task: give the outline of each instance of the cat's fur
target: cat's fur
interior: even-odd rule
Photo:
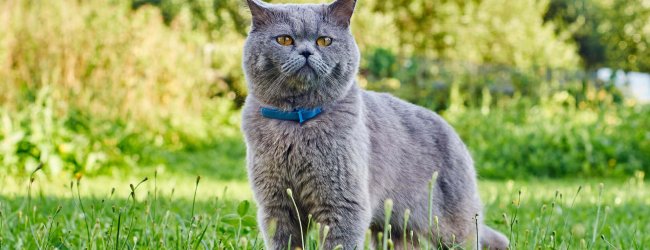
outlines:
[[[289,243],[294,247],[301,245],[301,234],[296,212],[286,190],[291,188],[305,229],[308,214],[314,215],[312,220],[332,227],[324,248],[329,249],[340,244],[346,249],[362,249],[366,230],[383,231],[384,201],[389,198],[395,202],[391,219],[392,237],[396,247],[401,247],[404,213],[407,208],[411,211],[407,231],[413,230],[418,236],[439,238],[447,246],[452,245],[452,238],[470,247],[476,247],[476,226],[474,218],[478,214],[480,243],[485,247],[504,249],[509,245],[505,237],[482,224],[480,203],[472,159],[461,139],[443,119],[433,112],[400,100],[390,95],[361,90],[355,83],[359,60],[359,51],[349,29],[350,20],[356,0],[339,0],[331,4],[288,5],[268,4],[254,0],[247,0],[253,16],[253,25],[245,45],[243,66],[250,91],[243,110],[243,129],[247,144],[248,173],[258,206],[258,219],[268,249],[285,249]],[[298,108],[322,107],[323,113],[301,125],[297,122],[264,118],[260,113],[260,108],[267,106],[289,111]],[[428,207],[428,183],[436,170],[439,174],[433,192],[433,214],[439,217],[439,228],[429,233]],[[275,37],[288,34],[296,40],[293,46],[284,46],[277,43]],[[315,40],[321,36],[331,36],[334,42],[328,47],[318,47]],[[309,57],[302,56],[304,52],[312,53]]]

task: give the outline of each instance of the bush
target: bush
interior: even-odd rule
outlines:
[[[532,104],[526,99],[504,101],[495,107],[466,109],[462,107],[446,111],[444,115],[457,130],[472,152],[480,176],[490,178],[564,177],[620,177],[629,176],[639,171],[650,172],[650,135],[647,130],[650,126],[650,106],[628,105],[614,105],[612,96],[602,89],[588,88],[586,92],[589,99],[580,101],[566,91],[555,93],[540,103]]]
[[[21,1],[7,1],[0,3],[5,21],[0,22],[0,101],[0,113],[4,121],[0,135],[2,143],[1,167],[13,172],[33,169],[38,162],[44,162],[54,174],[60,171],[95,173],[115,167],[126,169],[147,161],[151,149],[179,150],[194,145],[213,143],[218,138],[238,135],[237,116],[232,107],[232,101],[224,97],[212,98],[209,94],[215,82],[209,76],[211,69],[203,53],[204,35],[187,28],[180,20],[172,26],[166,26],[159,11],[154,8],[141,8],[134,12],[128,4],[117,1],[84,2],[66,0],[41,2]]]
[[[578,51],[584,62],[586,68],[591,69],[602,67],[618,68],[628,71],[635,71],[650,72],[650,59],[647,55],[650,48],[650,2],[641,0],[595,0],[585,1],[551,0],[548,12],[545,15],[545,19],[556,24],[558,34],[569,32],[578,46]]]
[[[456,86],[463,97],[463,104],[469,107],[480,107],[487,101],[490,106],[496,100],[504,98],[508,99],[516,95],[524,96],[535,102],[539,102],[541,97],[557,91],[563,91],[574,85],[581,85],[581,81],[592,81],[584,71],[547,67],[520,68],[501,64],[477,64],[465,62],[442,60],[433,60],[417,56],[411,57],[399,57],[389,50],[382,48],[376,48],[364,54],[361,70],[361,84],[372,90],[391,92],[413,103],[440,111],[445,110],[449,105],[451,85]],[[493,98],[485,101],[483,95],[487,90]]]

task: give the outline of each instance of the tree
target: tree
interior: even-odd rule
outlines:
[[[391,22],[395,24],[401,47],[400,53],[422,55],[426,57],[476,63],[503,64],[523,68],[538,66],[573,68],[580,62],[575,52],[575,48],[571,41],[555,33],[553,22],[544,22],[544,16],[549,1],[522,0],[518,1],[499,0],[466,1],[432,0],[394,0],[390,1],[375,1],[373,7],[376,13],[391,17]]]
[[[556,31],[561,32],[569,31],[578,45],[580,55],[585,63],[586,69],[594,69],[600,67],[610,67],[628,70],[650,72],[650,59],[648,55],[650,51],[650,1],[638,0],[582,0],[578,1],[568,0],[553,0],[544,19],[558,24]]]

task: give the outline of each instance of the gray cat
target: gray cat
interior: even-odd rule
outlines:
[[[503,235],[482,224],[480,203],[472,159],[461,139],[441,117],[431,111],[400,100],[390,95],[361,90],[355,83],[359,60],[359,51],[349,27],[356,0],[338,0],[331,4],[269,4],[253,0],[247,0],[253,17],[252,27],[244,48],[243,63],[249,91],[243,111],[242,129],[246,137],[248,172],[258,206],[258,219],[268,249],[285,249],[290,243],[292,247],[301,246],[301,231],[297,214],[286,190],[290,188],[301,216],[302,228],[306,228],[308,214],[314,215],[312,220],[332,227],[324,249],[341,245],[346,249],[362,249],[367,228],[376,232],[383,231],[384,201],[391,198],[394,202],[391,237],[398,249],[403,243],[404,210],[411,209],[407,232],[412,230],[424,240],[442,243],[442,249],[459,243],[474,249],[478,244],[493,249],[507,249],[508,241]],[[439,174],[433,189],[433,214],[439,217],[439,228],[430,233],[429,220],[428,183],[435,171]],[[478,215],[479,242],[477,242],[475,215]]]

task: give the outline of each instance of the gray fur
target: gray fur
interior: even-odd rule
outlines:
[[[359,62],[359,51],[349,29],[350,18],[355,4],[355,0],[339,0],[332,4],[282,5],[261,3],[255,0],[248,0],[253,18],[253,25],[245,45],[243,65],[250,93],[244,106],[242,127],[247,143],[247,160],[249,177],[258,206],[258,219],[268,249],[285,249],[290,238],[292,246],[301,246],[300,231],[295,210],[286,192],[287,187],[292,189],[305,228],[308,214],[313,214],[313,220],[332,227],[324,248],[329,250],[340,243],[346,249],[361,249],[366,229],[383,230],[383,205],[386,198],[395,201],[391,222],[396,248],[400,246],[404,212],[408,208],[411,212],[408,229],[425,238],[428,234],[428,183],[435,170],[440,174],[434,188],[433,214],[439,217],[439,230],[432,233],[448,246],[453,238],[470,246],[476,246],[475,214],[482,214],[476,183],[476,175],[471,157],[462,141],[450,126],[434,112],[402,101],[390,95],[361,90],[354,82]],[[301,125],[296,122],[263,118],[259,111],[264,105],[286,110],[322,106],[323,113]],[[505,237],[483,225],[479,216],[481,244],[495,248],[505,249],[509,243]],[[296,40],[293,46],[282,46],[275,41],[275,37],[288,34]],[[315,41],[319,36],[331,36],[333,41],[329,47],[318,47]],[[309,51],[312,55],[307,59],[299,53]]]

